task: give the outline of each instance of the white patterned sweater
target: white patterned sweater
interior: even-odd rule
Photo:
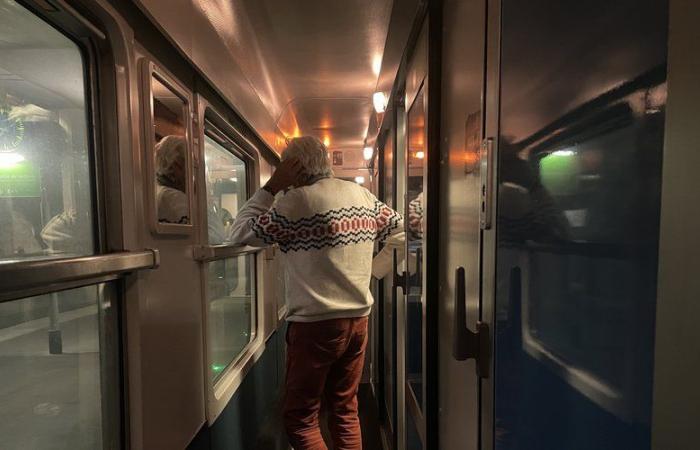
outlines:
[[[241,209],[232,227],[231,243],[258,246],[277,244],[282,252],[282,265],[285,269],[288,321],[311,322],[339,318],[363,317],[369,315],[373,302],[370,286],[371,275],[381,279],[392,270],[392,250],[401,248],[404,240],[403,221],[401,215],[380,201],[366,189],[354,183],[330,177],[321,179],[310,185],[292,189],[275,197],[263,189],[258,190]],[[385,242],[384,248],[373,258],[375,242]]]

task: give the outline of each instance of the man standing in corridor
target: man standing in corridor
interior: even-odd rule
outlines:
[[[368,331],[368,318],[373,302],[370,287],[371,275],[382,279],[391,269],[392,251],[401,248],[404,238],[402,217],[360,185],[333,177],[326,148],[317,138],[307,136],[292,139],[282,156],[282,162],[267,184],[255,193],[239,212],[232,228],[231,242],[256,246],[277,244],[282,252],[287,282],[286,300],[289,324],[287,334],[288,352],[284,407],[284,421],[291,445],[297,450],[327,450],[320,431],[319,414],[322,398],[328,405],[329,427],[335,450],[353,450],[362,448],[357,398],[357,393],[362,371]],[[385,243],[384,248],[373,258],[375,242]]]

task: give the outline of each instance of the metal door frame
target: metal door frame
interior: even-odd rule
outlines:
[[[491,166],[490,171],[494,174],[498,174],[498,140],[500,124],[500,68],[501,46],[501,0],[487,0],[486,45],[486,64],[484,111],[484,138],[492,140],[490,160]],[[482,231],[481,252],[481,267],[480,316],[479,320],[489,326],[491,330],[495,330],[495,317],[496,235],[497,231],[495,225]],[[487,378],[480,378],[479,385],[479,450],[490,450],[494,449],[494,432],[495,426],[494,409],[495,381],[494,358],[489,358],[488,369],[491,376]],[[497,176],[491,176],[490,187],[492,194],[489,220],[493,223],[493,217],[497,209]],[[490,340],[491,348],[494,349],[495,333],[491,333]]]
[[[375,393],[380,415],[383,444],[391,449],[397,448],[397,419],[396,396],[397,340],[397,289],[394,285],[393,276],[379,281],[378,285],[377,306],[377,355],[376,360],[377,376],[372,378],[375,384]],[[396,189],[397,183],[396,173],[397,167],[397,135],[396,112],[400,105],[391,105],[386,112],[387,116],[385,120],[389,124],[378,140],[379,155],[378,160],[379,184],[378,195],[380,200],[384,202],[391,200],[390,207],[395,209],[398,201]],[[390,362],[392,377],[392,383],[391,392],[392,404],[387,405],[386,381],[388,377],[385,364],[384,351],[387,344],[387,336],[391,337],[392,358]],[[391,180],[387,180],[386,173],[387,164],[386,157],[386,145],[390,138],[392,143],[392,157],[391,162],[392,176]],[[384,329],[384,317],[386,307],[391,308],[391,328]],[[387,182],[391,182],[391,199],[387,198]],[[391,297],[387,299],[387,288],[391,288]],[[392,267],[393,272],[399,269]],[[392,409],[388,410],[389,405]]]
[[[405,389],[406,375],[405,371],[406,333],[405,321],[406,317],[406,303],[405,286],[402,286],[401,294],[398,293],[398,286],[395,286],[396,297],[396,314],[393,321],[394,341],[394,370],[395,416],[394,432],[396,450],[403,450],[406,446],[406,412]],[[407,208],[405,191],[407,142],[406,137],[406,110],[401,95],[401,100],[397,101],[395,119],[396,117],[395,151],[394,194],[396,201],[395,210],[401,211]],[[404,273],[406,269],[406,262],[402,262],[394,270],[400,273]],[[408,251],[405,243],[404,252]]]
[[[700,17],[700,4],[690,0],[670,0],[669,54],[668,77],[669,88],[666,115],[659,242],[657,304],[652,421],[652,450],[680,450],[700,447],[700,439],[697,432],[699,392],[696,384],[700,373],[700,329],[696,326],[700,309],[697,302],[700,286],[696,273],[699,244],[697,230],[700,225],[700,215],[697,208],[688,208],[688,193],[697,192],[700,186],[696,173],[700,158],[696,150],[700,137],[696,122],[700,92],[697,82],[700,71],[694,45],[700,36],[697,24]]]
[[[439,447],[439,380],[438,365],[439,327],[438,318],[439,284],[438,249],[437,241],[440,193],[440,95],[442,31],[442,4],[438,1],[432,1],[427,4],[424,18],[416,29],[416,38],[407,55],[407,66],[402,84],[404,88],[404,109],[398,116],[402,119],[403,136],[399,139],[404,147],[403,161],[406,171],[401,178],[397,172],[396,179],[402,179],[404,184],[404,217],[408,217],[407,183],[408,179],[408,115],[418,95],[422,91],[425,122],[425,146],[427,154],[424,163],[423,173],[425,224],[423,243],[425,250],[423,254],[422,305],[423,310],[422,331],[422,424],[417,422],[425,450]],[[406,356],[406,295],[396,318],[400,326],[397,338],[401,346],[398,353],[403,360],[398,362],[402,377],[400,382],[403,405],[399,410],[405,416],[399,422],[403,428],[401,437],[405,445],[407,395],[408,389],[405,370]],[[404,250],[408,256],[408,239]],[[432,77],[438,82],[430,83]]]

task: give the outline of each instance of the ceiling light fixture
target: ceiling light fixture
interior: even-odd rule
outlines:
[[[385,112],[387,103],[387,98],[383,92],[375,92],[373,95],[373,104],[374,108],[377,113],[381,113]]]

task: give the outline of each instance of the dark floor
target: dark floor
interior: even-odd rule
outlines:
[[[363,450],[381,450],[382,448],[380,435],[379,420],[377,405],[372,393],[370,384],[362,384],[359,393],[359,401],[361,425],[363,434]]]
[[[371,388],[370,384],[361,384],[358,396],[361,425],[363,437],[363,450],[381,450],[382,448],[380,437],[379,423],[376,405]],[[281,413],[277,413],[275,417],[270,419],[262,431],[258,443],[257,450],[287,450],[288,446],[281,420]],[[325,424],[325,416],[322,411],[322,431],[327,443],[330,442]]]

